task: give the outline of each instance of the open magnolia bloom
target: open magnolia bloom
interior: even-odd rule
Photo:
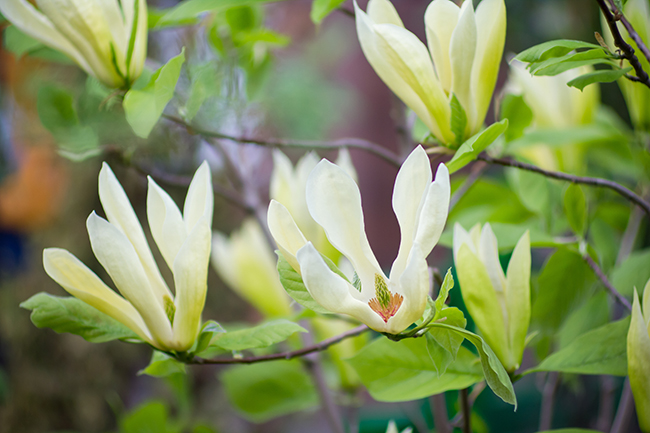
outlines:
[[[365,232],[360,192],[354,180],[341,168],[326,160],[321,160],[311,173],[307,181],[306,194],[308,208],[312,217],[325,231],[330,243],[350,261],[356,273],[352,283],[330,269],[312,243],[307,241],[287,209],[277,201],[271,201],[268,213],[269,228],[284,258],[301,275],[306,288],[316,302],[327,310],[352,316],[379,332],[397,334],[420,318],[426,306],[429,287],[429,279],[426,259],[441,235],[447,218],[450,196],[449,174],[445,164],[439,165],[434,183],[428,155],[419,145],[403,163],[396,178],[392,203],[401,231],[401,241],[398,254],[392,266],[389,277],[385,275],[371,249]]]
[[[146,56],[147,46],[147,4],[145,0],[36,0],[38,10],[26,0],[1,0],[0,5],[0,12],[14,25],[23,32],[49,47],[61,52],[73,60],[85,71],[111,88],[128,88],[141,74]]]
[[[369,0],[366,14],[355,4],[357,32],[362,49],[367,59],[382,80],[422,121],[440,142],[449,146],[456,147],[481,129],[495,86],[505,41],[506,12],[503,0],[482,0],[475,12],[471,0],[465,0],[460,8],[451,0],[434,0],[428,7],[424,16],[429,50],[413,33],[405,29],[393,5],[387,0]],[[466,118],[465,124],[458,126],[459,130],[452,130],[452,114],[455,120]],[[464,117],[458,109],[458,104],[464,110]]]
[[[67,292],[127,326],[146,342],[161,350],[182,352],[191,348],[199,332],[207,288],[207,275],[210,253],[213,198],[210,167],[204,162],[196,172],[188,190],[182,214],[169,195],[150,178],[147,199],[147,214],[152,235],[164,259],[173,273],[175,296],[170,290],[161,275],[146,240],[143,230],[123,189],[108,165],[104,163],[99,176],[99,196],[108,220],[103,219],[93,212],[87,220],[87,227],[93,252],[113,281],[122,296],[113,291],[87,267],[68,251],[56,248],[45,249],[43,255],[44,267],[49,276],[64,288]]]
[[[529,326],[531,310],[530,303],[530,283],[531,259],[529,233],[525,232],[516,244],[505,275],[499,260],[497,240],[489,224],[484,224],[482,231],[479,224],[475,225],[468,234],[458,222],[454,227],[453,251],[455,265],[464,302],[472,318],[486,341],[497,355],[507,371],[514,372],[520,365],[525,345],[527,331]]]
[[[627,342],[628,374],[635,401],[639,423],[642,431],[646,433],[650,432],[650,280],[644,288],[642,303],[639,302],[639,298],[635,288],[630,327],[628,333]]]

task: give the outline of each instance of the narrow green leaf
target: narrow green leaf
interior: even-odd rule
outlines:
[[[358,373],[362,381],[375,400],[391,402],[415,400],[450,390],[463,389],[484,379],[477,358],[468,349],[461,347],[456,360],[449,365],[444,374],[439,375],[439,368],[434,357],[436,354],[431,352],[428,338],[410,338],[395,342],[381,337],[365,347],[348,361]]]
[[[531,74],[539,76],[553,76],[572,69],[586,65],[591,65],[601,63],[605,63],[612,64],[613,55],[601,47],[597,49],[592,49],[576,53],[571,52],[563,56],[550,58],[544,61],[532,63],[530,69]]]
[[[588,332],[578,337],[568,346],[544,359],[537,367],[527,370],[524,374],[540,371],[555,371],[567,373],[623,376],[627,376],[627,335],[630,323],[630,317],[610,323]]]
[[[469,163],[476,159],[476,157],[499,137],[508,127],[508,119],[504,119],[499,122],[492,124],[486,129],[476,134],[463,143],[456,152],[451,161],[446,164],[450,173],[454,173]]]
[[[221,326],[220,324],[214,321],[209,321],[204,324],[198,337],[196,341],[196,345],[192,352],[196,353],[200,353],[209,347],[212,340],[215,335],[226,332]]]
[[[587,85],[600,82],[607,83],[613,82],[620,78],[632,70],[632,67],[628,67],[623,69],[600,70],[582,75],[568,82],[566,85],[577,88],[582,91]]]
[[[314,24],[320,24],[324,18],[325,18],[333,11],[346,1],[344,0],[313,0],[310,16]]]
[[[281,284],[289,295],[297,302],[304,307],[320,314],[326,314],[331,313],[318,304],[312,297],[307,290],[303,282],[301,277],[284,258],[280,252],[276,251],[278,258],[277,268]]]
[[[453,276],[451,272],[451,268],[449,268],[445,276],[441,286],[439,290],[438,295],[435,301],[436,312],[442,311],[449,294],[450,290],[454,287],[454,281]]]
[[[555,40],[536,45],[522,52],[515,57],[515,59],[523,62],[530,63],[545,60],[554,57],[561,57],[576,49],[580,48],[603,49],[598,45],[581,41],[569,40]]]
[[[579,184],[571,183],[566,190],[564,196],[564,208],[567,219],[571,227],[575,234],[581,237],[584,235],[587,224],[587,205],[586,198],[582,189]]]
[[[501,109],[500,114],[500,119],[508,119],[508,127],[505,132],[504,136],[507,143],[522,136],[524,131],[531,123],[533,119],[533,115],[532,111],[526,103],[522,95],[507,94],[503,99],[500,105]]]
[[[549,182],[547,178],[537,173],[511,168],[506,169],[506,177],[511,188],[518,196],[520,201],[526,208],[535,213],[543,216],[548,212],[551,197]]]
[[[218,335],[213,339],[211,344],[227,350],[239,351],[256,348],[264,348],[283,341],[296,332],[308,332],[304,328],[293,322],[283,319],[273,320],[254,327],[226,333]]]
[[[235,6],[243,6],[257,4],[271,3],[282,0],[187,0],[174,7],[164,10],[164,14],[156,23],[156,28],[164,27],[190,19],[196,18],[201,14],[205,12],[213,12]]]
[[[458,148],[463,142],[465,134],[465,129],[467,125],[467,116],[465,111],[461,103],[457,98],[455,94],[453,94],[450,103],[451,113],[450,124],[451,130],[455,136],[455,144]]]
[[[80,300],[73,297],[58,297],[42,292],[37,294],[20,304],[20,307],[32,311],[30,318],[37,328],[50,328],[59,333],[66,332],[81,336],[87,341],[98,343],[119,339],[140,340],[134,332],[121,323]]]
[[[185,373],[185,364],[184,364],[164,353],[154,350],[151,361],[147,367],[139,371],[137,375],[147,375],[155,377],[165,377],[174,374],[181,373]]]
[[[132,88],[126,93],[123,104],[127,120],[137,135],[143,138],[147,138],[162,114],[167,104],[173,97],[176,84],[180,76],[181,68],[185,60],[184,49],[179,55],[171,59],[154,73],[147,84],[141,89]]]
[[[311,376],[305,371],[301,362],[297,360],[291,361],[278,361],[233,367],[221,374],[220,378],[223,383],[227,396],[237,410],[246,418],[255,422],[262,422],[286,414],[303,411],[316,407],[319,401]]]

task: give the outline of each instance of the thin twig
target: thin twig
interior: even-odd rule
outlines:
[[[451,197],[449,207],[451,211],[460,200],[469,190],[482,175],[489,165],[486,162],[482,161],[481,162],[475,163],[472,167],[469,175],[458,188]]]
[[[339,6],[336,10],[344,14],[345,15],[354,19],[355,18],[355,14],[354,10],[349,9],[342,6]]]
[[[462,433],[472,433],[471,424],[471,406],[469,400],[469,388],[459,390],[459,394],[461,409],[463,415],[462,428]]]
[[[650,88],[650,78],[647,73],[643,68],[639,60],[635,54],[634,48],[624,40],[618,28],[617,23],[623,16],[621,12],[617,9],[612,0],[607,0],[612,8],[611,10],[604,0],[596,0],[605,17],[613,37],[615,45],[621,50],[621,54],[630,64],[634,69],[639,81]],[[630,24],[626,19],[623,23],[633,39],[640,39]],[[641,43],[639,46],[644,46],[642,42]]]
[[[199,365],[222,364],[248,364],[278,360],[288,360],[324,350],[333,345],[345,339],[354,337],[370,329],[365,325],[361,325],[332,338],[327,339],[315,344],[297,350],[273,354],[242,358],[211,359],[207,359],[196,357],[185,363]]]
[[[610,189],[642,208],[650,218],[650,204],[641,197],[627,188],[613,181],[606,179],[571,175],[566,173],[545,170],[533,165],[508,159],[493,158],[485,154],[480,154],[477,159],[490,163],[505,166],[513,167],[538,173],[547,177],[582,184],[601,187]]]
[[[163,117],[184,127],[191,133],[197,134],[202,136],[229,140],[240,143],[248,143],[271,148],[294,148],[301,149],[334,150],[342,148],[354,148],[364,150],[381,158],[393,165],[399,167],[402,161],[395,153],[373,142],[364,139],[354,138],[346,138],[329,141],[301,140],[275,139],[263,139],[231,135],[218,132],[201,129],[187,123],[181,119],[170,115],[163,115]]]
[[[623,390],[619,404],[610,433],[622,433],[626,432],[630,421],[634,413],[634,402],[629,380],[629,378],[626,378]]]
[[[469,404],[472,408],[476,400],[482,392],[487,386],[485,380],[474,385],[472,392],[469,396]],[[462,412],[459,412],[450,422],[451,427],[459,428],[463,418]]]
[[[318,359],[318,355],[314,353],[315,358],[311,359],[308,357],[303,358],[303,361],[310,373],[313,379],[316,388],[318,392],[322,408],[326,418],[331,428],[334,433],[345,433],[341,417],[328,388],[325,379],[321,363]]]
[[[542,392],[542,399],[540,412],[539,431],[545,431],[550,430],[552,423],[555,399],[555,394],[559,379],[559,374],[556,372],[549,372]]]
[[[433,420],[435,428],[436,433],[452,433],[452,428],[449,422],[445,394],[441,393],[442,394],[437,394],[430,397],[430,403],[433,416]]]
[[[589,254],[583,255],[583,259],[590,267],[596,275],[601,281],[607,290],[614,298],[618,302],[630,311],[633,309],[629,301],[622,295],[618,291],[611,283],[603,272],[597,264],[591,257]]]
[[[624,15],[623,11],[619,10],[613,0],[608,0],[611,7],[615,14],[615,18],[618,18],[624,26],[628,32],[630,36],[635,42],[638,48],[643,54],[647,61],[650,62],[650,51],[643,41],[638,33]]]

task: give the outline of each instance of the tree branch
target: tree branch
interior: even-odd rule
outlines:
[[[613,181],[607,179],[577,176],[572,175],[560,172],[545,170],[531,164],[524,163],[508,159],[493,158],[485,154],[480,154],[477,159],[493,164],[513,167],[538,173],[547,177],[566,181],[611,189],[643,209],[650,218],[650,204],[637,194],[625,187]]]
[[[607,290],[614,298],[618,302],[630,311],[633,309],[629,301],[622,295],[618,291],[611,283],[603,272],[589,254],[583,255],[583,259],[590,267],[596,275],[601,281]]]
[[[355,337],[370,329],[365,325],[361,325],[357,327],[336,336],[298,350],[259,356],[243,358],[207,359],[196,357],[187,361],[187,364],[205,365],[218,364],[248,364],[278,360],[288,360],[324,350],[333,345],[338,343],[343,340],[348,338]]]
[[[642,53],[648,62],[650,62],[650,51],[643,41],[638,33],[624,15],[623,11],[619,10],[613,0],[607,0],[610,6],[614,12],[616,18],[621,21],[630,36],[635,42],[638,48]]]
[[[219,132],[206,130],[195,127],[176,117],[168,115],[163,115],[163,117],[186,128],[188,132],[206,137],[230,140],[239,143],[247,143],[272,148],[293,148],[311,150],[334,150],[342,148],[353,148],[360,149],[377,156],[383,159],[396,167],[400,167],[402,161],[395,153],[377,144],[367,140],[356,138],[346,138],[330,141],[302,140],[274,139],[263,139],[230,135]]]

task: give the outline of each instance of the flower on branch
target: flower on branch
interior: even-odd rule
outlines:
[[[209,166],[204,162],[196,172],[189,188],[182,213],[168,194],[150,178],[147,199],[147,214],[152,235],[165,261],[173,272],[175,295],[171,292],[161,275],[135,213],[122,187],[108,165],[104,163],[99,176],[99,195],[107,220],[92,212],[86,222],[93,252],[113,281],[122,296],[111,289],[94,273],[67,250],[56,248],[45,249],[43,255],[44,267],[48,275],[72,295],[127,326],[146,342],[160,350],[183,352],[191,348],[200,330],[202,312],[206,298],[213,204],[213,193]]]
[[[92,0],[36,0],[38,10],[26,0],[1,0],[0,5],[0,12],[14,25],[23,32],[47,46],[63,53],[79,65],[82,69],[108,86],[114,88],[128,88],[142,73],[147,50],[147,0],[108,0],[104,1]]]
[[[311,173],[307,181],[306,196],[309,213],[324,230],[330,243],[350,261],[356,273],[352,283],[330,269],[312,243],[307,241],[287,209],[277,201],[271,201],[268,213],[269,228],[284,258],[301,275],[306,288],[315,301],[327,310],[352,316],[377,331],[393,334],[399,333],[421,317],[426,306],[429,287],[429,277],[426,258],[438,241],[444,227],[448,213],[450,194],[449,174],[445,165],[440,163],[433,183],[430,162],[423,148],[419,145],[405,161],[396,178],[393,195],[393,206],[401,231],[401,241],[398,254],[387,277],[382,270],[371,249],[365,232],[360,192],[356,183],[343,169],[326,160],[321,160]]]

